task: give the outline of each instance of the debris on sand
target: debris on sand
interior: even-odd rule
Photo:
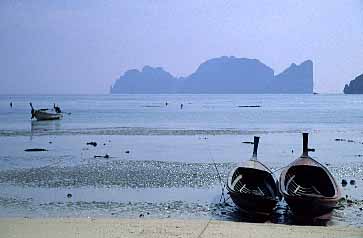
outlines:
[[[88,142],[85,144],[90,145],[91,145],[95,147],[97,146],[97,143],[95,142]]]
[[[109,154],[105,154],[104,156],[95,155],[94,158],[110,158]]]
[[[351,139],[348,139],[336,138],[335,141],[344,142],[353,143],[357,143],[357,142]]]
[[[49,151],[47,149],[41,148],[29,148],[31,149],[26,149],[23,151],[28,152],[36,152]]]
[[[344,188],[347,184],[347,181],[344,179],[342,179],[341,183]]]

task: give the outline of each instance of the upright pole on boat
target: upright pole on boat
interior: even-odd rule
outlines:
[[[303,133],[303,152],[302,156],[304,157],[308,157],[309,148],[308,147],[308,133]]]
[[[35,116],[35,111],[31,102],[28,104],[30,104],[31,110],[31,115],[32,115],[31,119],[33,119]]]
[[[253,160],[257,160],[257,152],[258,148],[259,140],[260,137],[254,136],[254,145],[252,158]]]

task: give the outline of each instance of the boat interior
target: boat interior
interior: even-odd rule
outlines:
[[[323,168],[315,166],[298,165],[292,167],[287,171],[285,179],[285,187],[288,194],[296,196],[301,196],[330,197],[334,196],[336,191],[331,179]]]
[[[236,192],[238,192],[246,194],[250,194],[260,196],[270,197],[274,199],[277,193],[275,184],[276,184],[274,179],[272,175],[266,171],[258,170],[250,168],[238,167],[232,176],[231,184],[231,188]]]

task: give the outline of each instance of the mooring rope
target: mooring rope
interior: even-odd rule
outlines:
[[[220,204],[222,200],[223,197],[223,202],[226,203],[226,199],[224,194],[224,190],[226,186],[222,179],[222,177],[219,171],[216,163],[210,149],[208,142],[206,142],[207,146],[207,150],[215,168],[218,175],[219,180],[221,187],[222,192],[221,195],[219,202]]]

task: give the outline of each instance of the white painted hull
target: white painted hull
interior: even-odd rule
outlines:
[[[49,112],[38,110],[37,109],[34,113],[34,117],[39,121],[44,120],[58,120],[62,118],[63,116],[63,114],[61,113],[55,113]]]

